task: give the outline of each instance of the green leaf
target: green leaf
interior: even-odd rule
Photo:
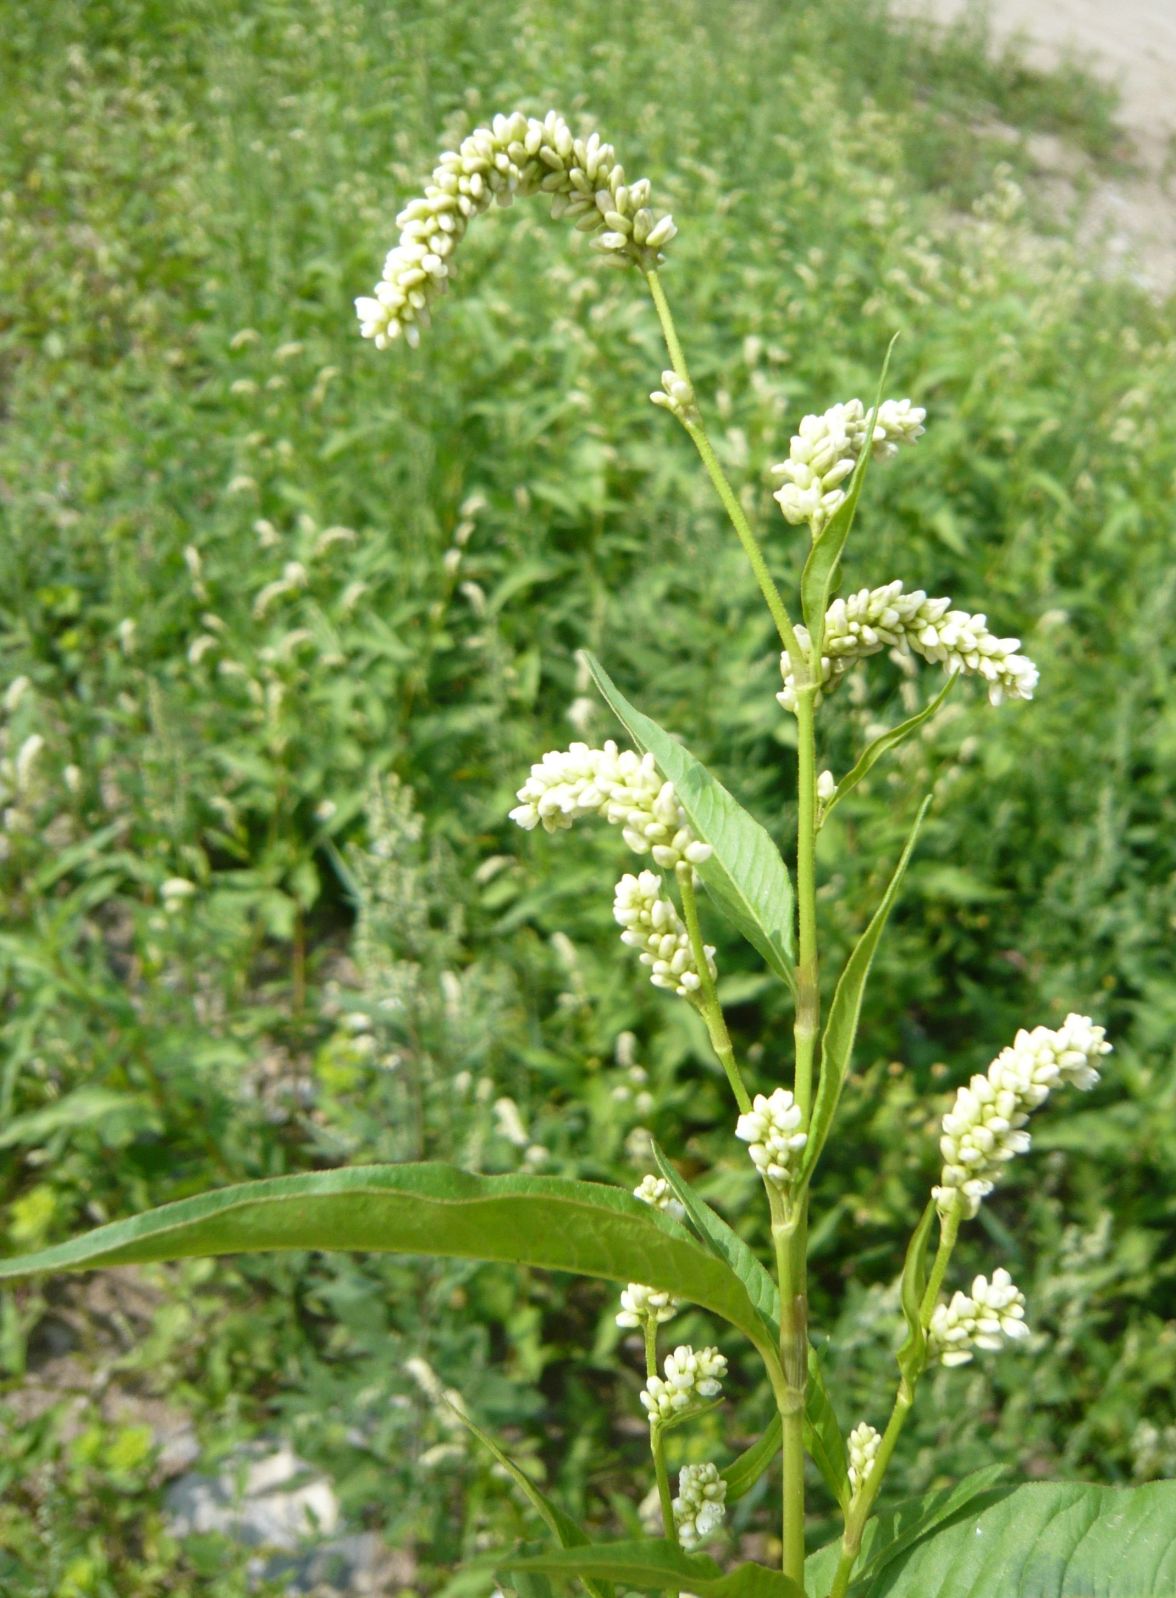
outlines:
[[[852,1056],[865,986],[873,960],[931,799],[929,795],[921,805],[901,856],[881,901],[851,954],[839,979],[822,1036],[820,1080],[813,1111],[799,1184],[801,1190],[807,1185],[828,1136]]]
[[[768,1426],[759,1439],[740,1454],[721,1474],[727,1485],[726,1502],[731,1503],[746,1495],[772,1463],[780,1450],[782,1434],[782,1423],[778,1412],[772,1418]]]
[[[538,1486],[505,1451],[492,1436],[477,1425],[461,1406],[446,1399],[447,1407],[510,1476],[563,1548],[588,1546],[589,1538],[576,1522],[546,1496]],[[584,1577],[584,1584],[593,1598],[611,1598],[612,1588],[610,1584]],[[537,1575],[530,1580],[543,1581]]]
[[[0,1130],[0,1149],[16,1145],[41,1145],[62,1132],[69,1132],[119,1118],[139,1129],[157,1130],[160,1124],[159,1111],[145,1096],[94,1086],[83,1086],[46,1106],[14,1118]]]
[[[1006,1472],[1008,1466],[998,1463],[977,1469],[954,1485],[909,1500],[876,1519],[868,1558],[861,1572],[861,1579],[870,1580],[902,1553],[957,1514],[970,1502],[989,1491]]]
[[[728,1267],[697,1244],[673,1221],[620,1189],[557,1177],[511,1175],[481,1177],[437,1163],[364,1167],[263,1180],[214,1191],[99,1228],[73,1241],[0,1262],[0,1278],[16,1279],[38,1273],[232,1253],[301,1249],[387,1252],[494,1260],[627,1282],[631,1280],[673,1292],[720,1316],[761,1346],[764,1330],[746,1291]]]
[[[1082,1484],[1036,1483],[985,1494],[884,1565],[860,1590],[861,1598],[1014,1598],[1171,1598],[1176,1591],[1176,1482],[1157,1482],[1131,1488]]]
[[[927,1256],[930,1236],[937,1212],[934,1200],[929,1200],[908,1244],[901,1282],[901,1305],[908,1329],[908,1335],[897,1355],[900,1371],[907,1382],[913,1382],[923,1370],[926,1341],[926,1334],[921,1322],[921,1307],[928,1280]]]
[[[831,1493],[842,1509],[848,1509],[850,1492],[845,1441],[823,1377],[816,1351],[810,1344],[808,1351],[808,1378],[806,1387],[805,1431],[804,1442]]]
[[[745,1242],[733,1230],[685,1181],[653,1142],[653,1154],[661,1175],[667,1180],[708,1247],[729,1265],[746,1290],[774,1346],[779,1340],[780,1299],[776,1283]],[[844,1441],[814,1349],[808,1348],[808,1375],[805,1418],[805,1445],[835,1499],[842,1505],[848,1504],[849,1484]],[[772,1461],[769,1453],[762,1468]]]
[[[644,1590],[687,1590],[701,1598],[804,1598],[799,1587],[777,1570],[749,1562],[724,1573],[710,1557],[686,1553],[667,1539],[649,1539],[558,1551],[520,1558],[502,1555],[495,1560],[503,1569],[596,1577]]]
[[[689,1185],[666,1158],[655,1141],[651,1140],[652,1151],[659,1171],[668,1183],[709,1250],[728,1264],[744,1287],[774,1345],[779,1341],[780,1298],[776,1283],[746,1243]]]
[[[794,946],[793,941],[794,901],[789,873],[771,837],[685,747],[625,699],[598,661],[585,651],[585,659],[599,690],[640,751],[651,753],[662,775],[671,783],[694,832],[714,850],[709,859],[696,869],[719,909],[753,945],[775,973],[793,987]]]
[[[868,746],[849,773],[838,782],[835,794],[824,810],[822,820],[832,813],[837,804],[860,783],[883,755],[901,744],[936,713],[950,692],[960,673],[951,673],[940,691],[923,709],[894,728],[882,734]]]
[[[852,475],[846,498],[813,544],[805,563],[801,581],[802,615],[809,634],[814,659],[819,660],[822,653],[826,611],[836,587],[841,556],[852,527],[857,505],[872,456],[872,447],[868,441]],[[894,341],[892,337],[883,363],[874,404],[866,420],[866,439],[871,440],[875,418],[881,401]]]

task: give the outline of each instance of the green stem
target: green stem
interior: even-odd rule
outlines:
[[[650,1421],[650,1442],[660,1507],[666,1536],[672,1541],[676,1540],[672,1503],[672,1498],[662,1444],[661,1429],[655,1420]],[[644,1324],[645,1357],[647,1378],[657,1376],[656,1322],[653,1317],[648,1317]]]
[[[701,986],[697,999],[697,1006],[705,1022],[712,1047],[724,1071],[741,1114],[751,1110],[751,1100],[736,1063],[733,1046],[718,998],[714,980],[710,973],[701,931],[692,867],[685,863],[679,866],[676,873],[682,900],[683,913]]]
[[[797,691],[798,806],[796,879],[798,928],[797,997],[794,1026],[795,1054],[794,1096],[807,1128],[812,1101],[814,1062],[820,1019],[819,973],[816,912],[815,855],[817,820],[814,687],[806,687]]]
[[[851,1504],[842,1541],[842,1552],[829,1598],[844,1598],[860,1548],[863,1532],[909,1410],[913,1404],[920,1371],[902,1377],[891,1416],[870,1473]],[[957,1206],[945,1214],[940,1212],[940,1232],[937,1250],[920,1305],[919,1320],[925,1332],[929,1326],[956,1242],[963,1215]]]
[[[871,1470],[852,1502],[842,1542],[842,1551],[828,1598],[845,1598],[854,1565],[859,1554],[863,1531],[913,1400],[913,1391],[908,1392],[904,1384],[900,1389]]]
[[[808,1351],[805,1270],[806,1228],[803,1213],[791,1212],[778,1190],[768,1189],[772,1213],[772,1234],[781,1302],[780,1342],[779,1347],[784,1389],[777,1396],[782,1431],[782,1573],[803,1589],[805,1556],[804,1422],[806,1398]]]
[[[784,603],[752,529],[736,495],[717,458],[701,420],[683,418],[683,425],[691,438],[746,554],[781,639],[789,655],[794,677],[798,683],[807,680],[807,664]],[[649,270],[645,275],[664,336],[671,364],[677,376],[693,387],[665,294],[655,270]]]

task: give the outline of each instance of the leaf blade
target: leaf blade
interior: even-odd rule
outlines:
[[[880,903],[850,955],[838,981],[822,1037],[821,1074],[799,1181],[802,1190],[808,1184],[829,1132],[852,1054],[866,980],[931,799],[928,795],[920,807],[900,857]]]
[[[673,1292],[719,1315],[760,1345],[763,1328],[742,1284],[724,1263],[714,1258],[677,1225],[619,1189],[558,1177],[472,1175],[441,1164],[416,1165],[373,1166],[267,1179],[218,1190],[99,1228],[69,1242],[0,1262],[0,1279],[17,1279],[44,1272],[232,1253],[296,1249],[407,1253],[502,1261],[625,1282],[635,1280]]]
[[[607,1544],[515,1558],[505,1554],[495,1561],[504,1569],[596,1577],[648,1590],[688,1590],[699,1598],[803,1598],[800,1587],[779,1571],[748,1562],[725,1572],[708,1556],[686,1553],[668,1539],[649,1539]]]
[[[712,847],[712,856],[696,869],[716,905],[759,952],[773,971],[792,987],[794,958],[794,898],[788,869],[770,836],[685,747],[627,701],[595,657],[584,651],[584,658],[601,694],[641,752],[650,752],[663,776],[671,783],[694,832]]]
[[[824,809],[822,821],[828,817],[845,796],[859,784],[882,756],[897,747],[929,720],[940,708],[953,687],[959,674],[955,672],[949,676],[941,689],[927,705],[914,715],[878,737],[870,743],[850,771],[838,784],[834,796]]]

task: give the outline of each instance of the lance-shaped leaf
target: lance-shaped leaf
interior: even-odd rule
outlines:
[[[1067,1598],[1170,1598],[1176,1591],[1176,1482],[1164,1481],[1136,1487],[1112,1487],[1090,1484],[1034,1483],[985,1493],[881,1565],[874,1574],[850,1587],[854,1598]],[[828,1585],[809,1584],[814,1598],[824,1598]],[[813,1575],[822,1574],[817,1560]]]
[[[668,1539],[650,1539],[599,1545],[519,1557],[499,1555],[494,1562],[503,1569],[593,1577],[644,1590],[687,1590],[701,1598],[804,1598],[800,1588],[780,1571],[749,1562],[724,1573],[708,1556],[686,1553]]]
[[[908,1244],[901,1282],[901,1304],[907,1327],[907,1336],[896,1357],[905,1382],[912,1387],[925,1366],[926,1332],[922,1324],[921,1308],[928,1281],[927,1259],[930,1235],[936,1216],[936,1207],[933,1200],[928,1202]]]
[[[931,801],[929,795],[921,806],[898,863],[877,909],[853,950],[838,981],[822,1037],[821,1054],[821,1074],[799,1181],[800,1190],[807,1186],[829,1133],[852,1057],[864,991],[871,965],[916,841],[923,818]]]
[[[506,1452],[493,1437],[474,1422],[461,1405],[446,1399],[447,1407],[507,1473],[516,1484],[562,1547],[567,1548],[587,1546],[590,1540],[576,1522],[554,1503]],[[612,1598],[612,1584],[585,1577],[583,1583],[593,1598]],[[541,1581],[541,1576],[529,1578]]]
[[[737,1233],[688,1185],[654,1142],[652,1151],[659,1170],[670,1186],[706,1244],[728,1264],[744,1286],[774,1346],[779,1340],[780,1301],[778,1289],[772,1277]],[[804,1425],[806,1446],[834,1498],[844,1507],[849,1499],[848,1469],[843,1435],[826,1388],[815,1349],[808,1347],[808,1371]],[[772,1452],[762,1459],[761,1471],[771,1462]],[[755,1477],[740,1490],[747,1491]]]
[[[585,658],[599,690],[640,751],[651,753],[662,776],[671,783],[693,831],[713,849],[710,858],[696,869],[716,905],[759,952],[774,972],[793,987],[794,944],[793,937],[794,901],[789,873],[771,837],[689,751],[625,698],[596,659],[585,652]]]
[[[882,734],[871,742],[847,775],[838,782],[835,794],[824,808],[822,822],[831,813],[838,803],[860,783],[883,755],[900,745],[932,717],[942,705],[955,683],[959,674],[951,673],[938,693],[923,709],[894,728]]]
[[[726,1502],[731,1503],[746,1495],[769,1467],[780,1451],[782,1435],[782,1423],[778,1412],[772,1418],[764,1433],[720,1473],[727,1486]]]
[[[814,658],[819,662],[822,653],[826,611],[837,586],[840,559],[853,524],[858,502],[872,456],[872,437],[895,339],[892,338],[885,357],[874,403],[866,419],[864,448],[852,475],[846,497],[812,545],[802,573],[801,588],[803,618],[809,634]]]
[[[269,1179],[215,1191],[98,1228],[72,1241],[0,1262],[0,1278],[16,1279],[36,1273],[234,1253],[297,1249],[336,1250],[461,1257],[566,1271],[621,1282],[635,1281],[672,1292],[722,1317],[762,1347],[765,1332],[746,1291],[730,1269],[688,1236],[677,1223],[617,1188],[563,1178],[516,1175],[481,1177],[438,1163],[365,1167]]]

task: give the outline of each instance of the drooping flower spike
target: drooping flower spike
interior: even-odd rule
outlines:
[[[1032,699],[1039,673],[1032,661],[1019,653],[1020,639],[995,635],[988,627],[986,616],[951,609],[951,598],[929,598],[923,590],[906,591],[898,579],[875,590],[863,589],[848,597],[836,599],[826,612],[820,686],[827,693],[854,664],[887,648],[916,653],[931,663],[942,665],[950,673],[960,672],[979,676],[987,684],[989,699],[995,705],[1007,699]],[[787,653],[780,656],[784,688],[776,697],[784,709],[796,710],[795,683]],[[808,630],[801,624],[794,629],[803,650],[811,646]]]
[[[701,979],[694,956],[688,932],[672,902],[663,895],[661,878],[654,872],[643,871],[637,875],[626,874],[616,886],[613,917],[623,929],[621,938],[624,943],[639,950],[640,961],[651,968],[650,981],[654,986],[671,990],[682,997],[693,998],[701,990]],[[704,945],[709,975],[715,978],[714,947]]]
[[[970,1363],[975,1349],[997,1351],[1008,1341],[1016,1341],[1028,1336],[1030,1331],[1025,1321],[1025,1299],[1005,1269],[997,1268],[990,1279],[981,1275],[974,1278],[970,1296],[958,1290],[949,1303],[935,1306],[928,1331],[928,1353],[930,1358],[950,1367]]]
[[[727,1374],[727,1359],[716,1348],[710,1347],[697,1351],[688,1345],[680,1345],[664,1361],[664,1377],[650,1376],[640,1395],[641,1401],[647,1412],[651,1425],[658,1425],[718,1394],[721,1389],[721,1379]]]
[[[808,524],[815,539],[846,498],[846,485],[866,445],[867,411],[861,399],[833,406],[822,415],[805,416],[791,441],[789,459],[772,467],[770,472],[783,482],[774,495],[786,520],[795,525]],[[912,406],[909,399],[884,401],[879,407],[872,431],[873,458],[884,459],[894,455],[902,444],[912,443],[924,432],[925,409]]]
[[[540,825],[549,832],[570,828],[579,817],[599,816],[620,827],[625,841],[637,854],[649,854],[661,869],[672,869],[684,860],[694,866],[708,859],[712,849],[693,834],[670,783],[662,781],[651,755],[619,750],[611,739],[599,750],[577,741],[565,751],[548,752],[532,768],[528,780],[518,792],[519,804],[509,816],[527,831]]]
[[[1019,1031],[1012,1045],[1002,1050],[984,1075],[974,1075],[968,1085],[959,1089],[951,1110],[943,1118],[940,1145],[944,1163],[939,1184],[932,1191],[941,1213],[958,1207],[966,1219],[976,1215],[982,1199],[990,1193],[1008,1161],[1030,1147],[1030,1134],[1023,1130],[1030,1116],[1058,1085],[1070,1084],[1085,1092],[1100,1080],[1095,1063],[1112,1050],[1102,1027],[1094,1025],[1088,1017],[1070,1014],[1059,1030],[1040,1027]]]
[[[693,1551],[716,1534],[724,1520],[727,1485],[714,1464],[708,1462],[682,1466],[679,1477],[679,1493],[672,1503],[672,1511],[680,1545],[686,1551]]]
[[[595,233],[594,245],[608,260],[651,270],[664,259],[661,251],[677,233],[672,218],[649,209],[650,185],[644,178],[628,183],[612,148],[594,131],[586,140],[574,137],[565,119],[553,110],[542,120],[517,112],[495,116],[489,126],[478,128],[461,141],[458,150],[443,153],[422,196],[413,199],[397,217],[400,239],[387,256],[381,279],[371,295],[355,300],[362,334],[383,350],[401,335],[413,347],[429,324],[431,308],[454,274],[454,257],[471,219],[492,204],[509,205],[516,195],[549,194],[553,218],[568,217],[579,230]]]

